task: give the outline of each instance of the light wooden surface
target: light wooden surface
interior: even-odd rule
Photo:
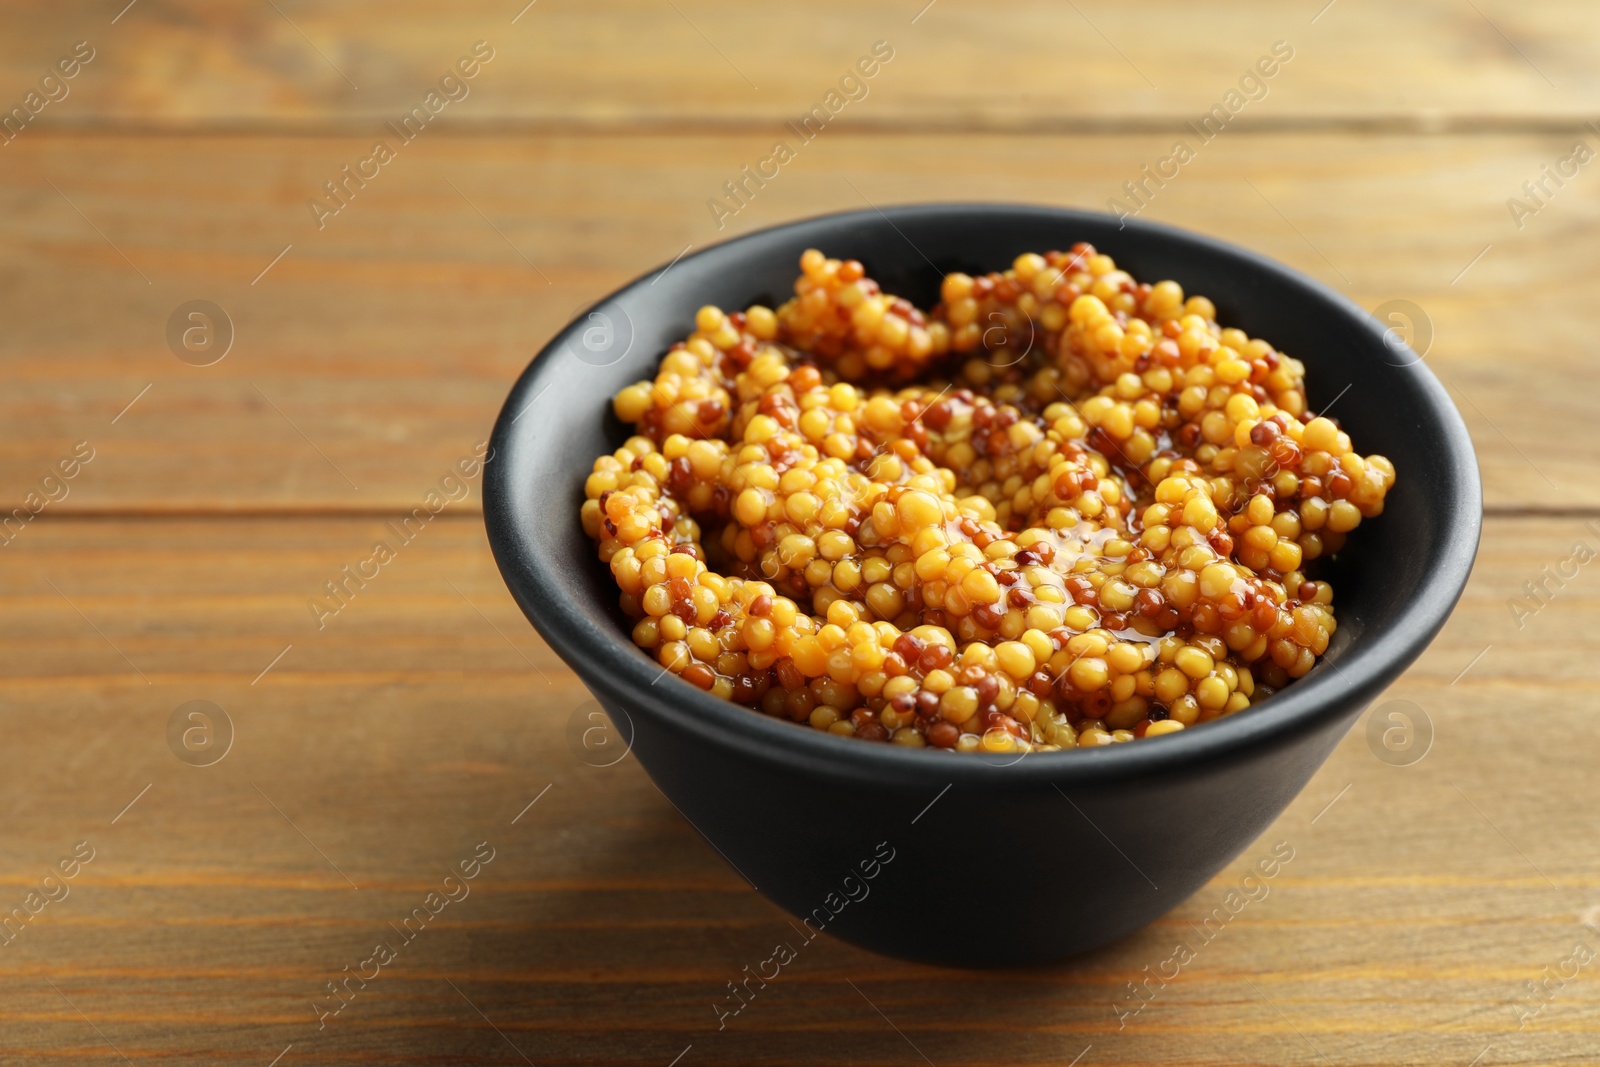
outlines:
[[[965,198],[1075,203],[1098,208],[1169,143],[1166,135],[891,135],[841,131],[821,137],[719,232],[704,201],[767,149],[766,134],[422,136],[319,232],[305,203],[340,168],[369,150],[368,138],[241,136],[24,135],[0,152],[0,231],[13,259],[0,362],[11,383],[0,398],[0,451],[20,488],[83,436],[108,445],[60,509],[403,508],[487,430],[516,372],[578,308],[685,250],[792,217],[901,201]],[[1600,268],[1600,185],[1586,169],[1518,232],[1503,201],[1579,133],[1438,135],[1293,132],[1221,138],[1154,199],[1147,216],[1228,237],[1304,269],[1372,310],[1411,300],[1432,325],[1430,360],[1453,390],[1477,441],[1490,508],[1600,506],[1600,443],[1590,431],[1600,370],[1587,348],[1593,280]],[[171,311],[197,297],[222,305],[236,324],[235,349],[215,367],[191,368],[169,354],[163,334]],[[1382,383],[1316,382],[1331,397],[1350,383],[1349,402]],[[110,420],[148,384],[153,388],[114,428]]]
[[[1596,802],[1599,580],[1587,564],[1519,627],[1511,602],[1582,543],[1600,551],[1599,374],[1591,351],[1599,178],[1586,167],[1518,230],[1505,202],[1580,139],[1600,148],[1593,5],[1466,3],[1151,4],[834,3],[791,8],[645,0],[593,8],[553,0],[499,5],[369,4],[27,3],[0,13],[0,103],[22,94],[79,39],[98,50],[62,99],[0,151],[0,504],[13,508],[82,440],[96,457],[0,554],[1,914],[21,905],[56,860],[87,840],[96,856],[0,955],[0,1063],[305,1063],[776,1064],[1538,1064],[1600,1061],[1600,997],[1590,962],[1521,1027],[1528,991],[1584,943],[1600,951]],[[567,741],[587,694],[523,621],[497,577],[482,535],[477,484],[320,630],[306,602],[482,439],[514,374],[575,308],[688,247],[817,211],[905,201],[988,197],[1100,207],[1280,38],[1297,52],[1256,102],[1153,200],[1146,216],[1225,236],[1307,270],[1371,309],[1411,300],[1432,324],[1430,362],[1453,389],[1478,445],[1490,515],[1473,583],[1439,640],[1379,704],[1408,700],[1432,723],[1432,749],[1411,767],[1381,762],[1360,723],[1279,823],[1215,882],[1154,926],[1071,965],[1041,971],[973,974],[901,964],[823,939],[721,1033],[710,1005],[787,927],[679,817],[632,761],[594,768]],[[897,51],[859,100],[721,232],[704,203],[880,38]],[[319,232],[305,203],[478,39],[497,49],[471,89]],[[496,851],[470,889],[320,1032],[311,1003],[484,840]],[[1122,1029],[1112,1006],[1279,840],[1296,849],[1282,875]],[[188,367],[167,351],[167,316],[190,299],[215,300],[235,322],[235,347],[214,367]],[[225,708],[234,743],[214,766],[185,766],[168,746],[168,719],[191,699]]]
[[[895,57],[873,81],[857,119],[886,125],[1076,127],[1198,117],[1280,39],[1295,53],[1250,121],[1390,122],[1408,124],[1587,120],[1600,105],[1591,47],[1600,16],[1585,0],[1384,3],[1380,0],[1235,0],[1198,14],[1183,0],[1131,4],[1013,0],[1000,8],[961,0],[833,0],[803,5],[748,5],[729,0],[616,0],[601,8],[554,0],[482,0],[442,6],[426,0],[321,4],[298,0],[234,7],[194,0],[141,0],[114,24],[116,0],[17,0],[15,30],[0,47],[6,85],[25,85],[80,39],[98,51],[53,123],[93,125],[368,128],[408,109],[471,43],[485,40],[496,52],[452,122],[496,130],[507,124],[754,123],[767,128],[808,109],[878,40],[889,42]]]

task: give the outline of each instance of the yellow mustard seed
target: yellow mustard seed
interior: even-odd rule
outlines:
[[[1360,455],[1337,423],[1308,408],[1302,362],[1216,319],[1215,305],[1167,280],[1143,288],[1108,256],[1081,243],[1068,250],[1024,254],[998,273],[946,276],[932,312],[882,291],[859,262],[806,251],[791,300],[736,312],[700,307],[691,334],[664,354],[655,377],[622,387],[611,406],[632,434],[587,473],[579,520],[615,579],[634,643],[670,672],[711,694],[844,737],[958,751],[1032,751],[1124,743],[1240,712],[1311,670],[1337,628],[1333,590],[1316,570],[1364,522],[1381,515],[1397,474],[1386,457]]]

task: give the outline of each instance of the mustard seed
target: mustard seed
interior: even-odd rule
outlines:
[[[947,275],[931,311],[884,292],[860,264],[806,251],[793,298],[774,308],[698,309],[692,334],[665,353],[655,378],[620,389],[612,410],[635,434],[589,473],[579,519],[613,573],[634,642],[665,668],[711,694],[836,735],[913,747],[1002,752],[1097,746],[1170,733],[1243,710],[1310,670],[1337,630],[1332,588],[1313,572],[1364,521],[1380,514],[1396,473],[1385,456],[1360,456],[1336,423],[1309,410],[1301,362],[1216,320],[1215,305],[1167,280],[1142,286],[1087,243],[1018,258],[1005,272]]]

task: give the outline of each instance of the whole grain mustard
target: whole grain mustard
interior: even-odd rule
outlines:
[[[778,308],[699,309],[692,334],[665,354],[656,377],[622,389],[614,413],[636,433],[589,474],[580,518],[616,580],[635,643],[673,674],[720,697],[830,733],[907,746],[1006,752],[1097,746],[1170,733],[1240,711],[1310,670],[1336,630],[1331,587],[1307,574],[1365,518],[1379,515],[1396,471],[1384,456],[1360,456],[1336,422],[1308,411],[1302,363],[1218,321],[1212,302],[1169,281],[1143,285],[1086,243],[1065,252],[1020,255],[1006,272],[945,277],[938,306],[927,312],[881,290],[860,264],[806,251],[793,298]]]

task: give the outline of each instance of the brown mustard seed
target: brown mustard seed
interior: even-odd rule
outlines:
[[[1214,305],[1171,282],[1138,283],[1089,244],[1021,257],[1002,273],[947,276],[931,312],[883,291],[860,264],[806,251],[793,298],[777,308],[699,309],[692,334],[665,354],[655,378],[623,388],[613,406],[636,435],[592,466],[580,519],[616,579],[635,643],[668,670],[710,693],[810,727],[859,739],[964,751],[1019,752],[1090,746],[1170,733],[1240,711],[1309,671],[1336,631],[1332,589],[1314,574],[1361,521],[1379,515],[1396,473],[1386,457],[1359,455],[1338,423],[1309,411],[1300,361],[1217,321]]]

